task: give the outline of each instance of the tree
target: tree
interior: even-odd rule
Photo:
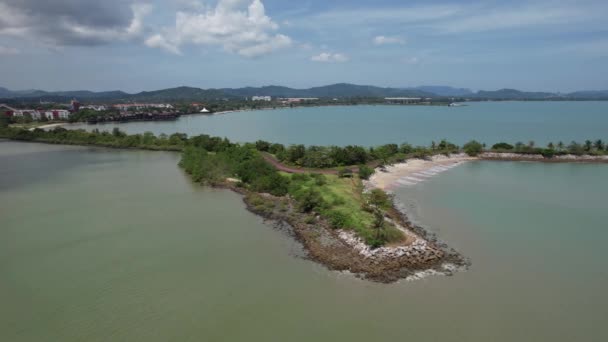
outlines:
[[[561,141],[559,141],[557,145],[559,151],[562,151],[564,148],[564,143]]]
[[[535,147],[535,142],[531,140],[528,142],[528,147],[531,149]]]
[[[476,156],[480,154],[483,150],[483,148],[482,144],[474,140],[467,143],[463,146],[464,152],[470,156]]]
[[[500,143],[494,144],[492,147],[493,150],[511,150],[514,148],[513,145],[507,144],[509,143],[502,142]]]
[[[593,145],[591,141],[590,140],[586,140],[584,144],[584,150],[587,151],[591,151]]]
[[[270,147],[270,143],[262,140],[259,140],[255,142],[256,149],[260,151],[269,151]]]
[[[432,141],[431,145],[431,149],[434,150],[436,150],[437,147],[435,141]]]
[[[382,245],[383,243],[382,235],[385,221],[384,220],[384,214],[381,209],[376,207],[373,211],[374,219],[373,223],[373,227],[376,231],[376,236],[374,244],[376,246]]]
[[[549,142],[547,146],[548,149],[553,150],[554,150],[554,146],[553,142]]]
[[[594,148],[599,151],[602,151],[604,148],[604,142],[600,139],[599,139],[594,142]]]

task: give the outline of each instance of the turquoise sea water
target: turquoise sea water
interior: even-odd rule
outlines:
[[[345,145],[354,144],[369,146],[387,143],[408,143],[426,145],[444,138],[458,144],[474,139],[491,144],[502,141],[514,143],[518,141],[527,142],[533,139],[538,145],[561,141],[567,144],[573,140],[581,141],[599,139],[608,140],[608,101],[600,102],[487,102],[469,103],[463,107],[429,106],[349,106],[304,108],[240,112],[211,116],[194,115],[184,116],[173,122],[136,122],[118,125],[121,129],[131,133],[142,133],[146,131],[169,134],[179,132],[191,135],[204,134],[224,136],[236,141],[249,142],[260,139],[287,144]],[[111,130],[117,124],[86,125],[80,124],[73,127],[90,129],[95,128]]]

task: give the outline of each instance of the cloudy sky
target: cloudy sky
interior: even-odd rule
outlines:
[[[0,0],[0,85],[12,89],[72,90],[76,89],[142,91],[185,85],[203,87],[234,87],[276,84],[297,87],[307,87],[342,82],[399,87],[423,85],[446,85],[491,90],[505,87],[526,90],[566,91],[588,89],[608,89],[608,0],[471,1],[328,0],[164,0]]]

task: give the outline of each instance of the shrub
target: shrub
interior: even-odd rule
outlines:
[[[374,172],[374,170],[366,165],[360,165],[359,167],[358,174],[361,179],[363,179],[367,180]]]
[[[332,210],[327,213],[326,214],[325,216],[328,220],[332,228],[337,229],[339,229],[344,228],[348,226],[349,218],[347,215],[339,211],[335,210]]]
[[[373,189],[369,194],[369,200],[371,204],[376,206],[380,208],[387,209],[391,206],[391,200],[388,194],[384,191],[380,189]]]
[[[306,189],[297,197],[298,203],[298,209],[302,212],[310,212],[316,209],[324,207],[325,203],[320,193],[314,189]]]
[[[476,141],[474,140],[467,143],[463,146],[463,148],[466,154],[470,156],[476,156],[480,154],[483,150],[483,145]]]
[[[347,168],[340,168],[338,171],[338,176],[342,178],[351,177],[353,173],[351,169]]]
[[[492,147],[493,150],[510,150],[514,149],[514,146],[510,144],[503,142],[495,144]]]
[[[293,181],[298,181],[305,182],[309,180],[310,180],[310,176],[307,174],[303,174],[293,173],[291,177]]]
[[[315,179],[315,185],[320,186],[326,185],[327,184],[327,180],[324,174],[311,174],[311,177]]]

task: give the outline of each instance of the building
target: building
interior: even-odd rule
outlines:
[[[419,97],[386,97],[385,100],[389,103],[397,104],[401,104],[420,103],[423,99]]]
[[[2,113],[6,116],[11,117],[23,117],[28,115],[32,117],[33,119],[36,117],[40,118],[40,114],[37,110],[31,109],[16,109],[7,105],[3,104],[0,104],[0,109],[1,109],[0,113]]]
[[[129,103],[125,104],[119,104],[113,105],[113,107],[122,111],[126,111],[130,109],[138,110],[151,109],[151,108],[158,109],[172,109],[175,107],[174,106],[170,104],[154,103]]]
[[[269,102],[272,101],[272,97],[270,96],[254,96],[250,99],[252,99],[252,101],[265,101]]]
[[[68,110],[62,109],[53,109],[44,112],[45,117],[49,120],[67,120],[69,117],[70,113]]]
[[[85,106],[81,106],[80,109],[88,109],[96,111],[103,111],[107,110],[107,107],[104,105],[87,105]]]
[[[78,112],[80,108],[81,105],[80,104],[76,99],[72,99],[71,103],[70,104],[70,110],[73,112]]]
[[[54,109],[43,111],[44,110],[26,109],[16,109],[6,105],[0,103],[0,112],[9,117],[25,117],[29,116],[33,120],[39,120],[44,117],[49,120],[65,120],[69,119],[70,111],[63,109]]]
[[[278,99],[283,103],[296,103],[306,101],[316,101],[320,99],[318,98],[280,98],[282,99]]]

